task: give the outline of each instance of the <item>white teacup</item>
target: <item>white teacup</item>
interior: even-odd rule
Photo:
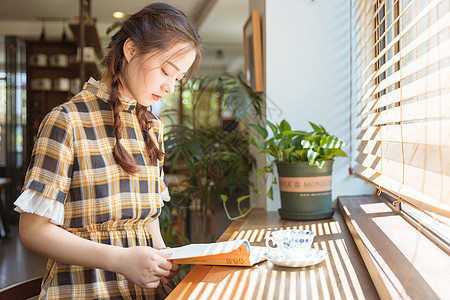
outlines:
[[[278,249],[283,252],[285,256],[285,260],[290,261],[296,261],[302,258],[308,251],[311,247],[315,234],[313,231],[309,231],[297,229],[292,230],[285,230],[273,231],[271,237],[266,238],[266,247],[274,249]],[[270,241],[277,246],[278,247],[270,246]]]

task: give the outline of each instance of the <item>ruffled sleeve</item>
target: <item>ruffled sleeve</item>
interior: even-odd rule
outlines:
[[[168,202],[172,199],[171,198],[168,187],[167,188],[167,183],[166,179],[164,175],[164,171],[162,171],[162,175],[160,179],[161,180],[164,182],[164,186],[165,188],[160,194],[162,202],[162,205],[164,205],[164,202]]]
[[[33,213],[51,219],[51,222],[56,225],[63,225],[64,217],[64,205],[60,202],[56,200],[48,198],[37,192],[33,190],[29,189],[25,189],[22,194],[18,197],[14,203],[16,206],[15,211],[22,213],[24,212],[29,213]]]
[[[164,168],[163,170],[164,162],[164,158],[158,161],[160,177],[159,180],[159,187],[161,203],[161,206],[164,206],[164,202],[167,202],[171,200],[169,190],[167,185],[167,181],[164,175]],[[164,143],[163,132],[163,128],[162,121],[158,119],[159,120],[158,137],[158,141],[159,147],[162,152],[165,152]]]

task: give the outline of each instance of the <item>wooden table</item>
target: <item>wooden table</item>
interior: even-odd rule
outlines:
[[[6,196],[5,190],[11,183],[11,179],[9,178],[4,177],[0,177],[0,240],[6,237],[7,236],[9,225],[8,227],[7,213],[6,211],[7,207],[6,202],[5,204],[4,199]]]
[[[312,230],[317,233],[312,247],[326,250],[329,254],[328,258],[318,265],[304,268],[291,268],[277,266],[268,261],[249,267],[203,266],[195,266],[171,293],[167,299],[289,299],[379,299],[378,295],[371,279],[353,240],[339,212],[335,213],[334,217],[326,220],[301,222],[284,220],[280,218],[277,212],[267,212],[261,209],[256,209],[243,220],[234,221],[217,241],[225,241],[239,239],[248,239],[251,245],[264,246],[266,237],[274,230],[285,229],[303,229]]]

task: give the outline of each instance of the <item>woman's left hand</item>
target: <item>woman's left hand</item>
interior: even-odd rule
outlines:
[[[165,277],[162,278],[161,281],[162,284],[168,284],[173,277],[178,273],[180,269],[180,265],[172,262],[172,268],[171,268],[169,276]]]
[[[165,284],[164,285],[168,284],[173,277],[178,273],[180,269],[180,265],[172,262],[171,260],[172,266],[172,267],[170,271],[169,276],[165,277],[164,276],[161,280],[161,284]],[[158,250],[168,249],[171,247],[168,247],[164,246],[163,248],[159,248]]]

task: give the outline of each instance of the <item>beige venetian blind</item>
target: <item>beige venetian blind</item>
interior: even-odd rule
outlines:
[[[421,209],[450,218],[450,42],[450,0],[431,1],[407,0],[352,0],[352,85],[353,123],[356,127],[357,151],[355,171],[359,176],[372,182],[380,188]]]

